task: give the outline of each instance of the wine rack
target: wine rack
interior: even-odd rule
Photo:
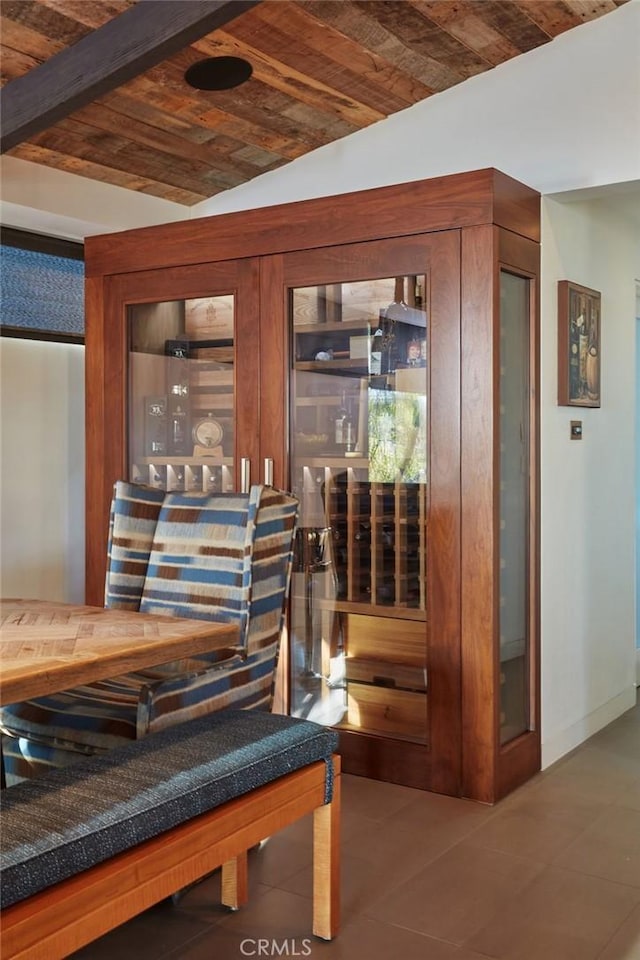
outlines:
[[[143,484],[169,491],[200,492],[210,493],[231,491],[235,489],[233,475],[233,458],[218,459],[201,457],[195,458],[178,457],[152,458],[139,457],[131,466],[131,482]]]
[[[367,468],[348,468],[344,470],[327,467],[328,479],[325,483],[325,510],[333,533],[335,562],[338,585],[337,602],[355,603],[373,607],[425,608],[424,581],[424,560],[426,533],[426,484],[418,484],[369,482],[366,478]]]
[[[312,517],[329,534],[330,579],[317,577],[314,596],[316,619],[313,626],[323,649],[311,658],[326,665],[337,657],[342,659],[343,709],[336,714],[336,689],[323,689],[331,670],[327,665],[313,680],[305,682],[305,698],[316,696],[322,712],[322,698],[332,697],[332,723],[339,728],[356,730],[424,743],[426,738],[426,669],[425,665],[427,494],[426,483],[370,482],[368,464],[358,460],[303,458],[297,464],[295,489],[302,501],[301,516]],[[301,636],[305,629],[301,612],[306,580],[302,574],[293,577],[293,633]]]

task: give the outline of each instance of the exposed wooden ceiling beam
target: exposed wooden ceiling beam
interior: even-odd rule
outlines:
[[[234,19],[246,10],[258,4],[258,0],[140,0],[135,5],[24,75],[9,82],[0,91],[0,114],[2,118],[1,152],[6,152],[32,136],[162,61],[191,43]]]

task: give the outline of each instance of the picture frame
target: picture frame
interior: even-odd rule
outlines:
[[[601,407],[601,293],[568,280],[558,281],[558,405],[597,408]]]

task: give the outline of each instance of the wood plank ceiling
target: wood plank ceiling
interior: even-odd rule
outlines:
[[[264,0],[231,21],[11,148],[8,155],[190,206],[326,145],[552,40],[556,36],[612,11],[629,0]],[[2,0],[0,7],[0,66],[3,87],[96,31],[134,5],[134,0]],[[247,59],[254,69],[250,80],[232,90],[197,91],[185,83],[184,70],[203,58],[230,55]]]

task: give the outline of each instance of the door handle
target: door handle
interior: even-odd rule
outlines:
[[[264,458],[263,479],[264,486],[273,487],[273,458]]]
[[[251,467],[250,458],[242,457],[240,463],[240,487],[242,493],[249,493],[251,482]]]

